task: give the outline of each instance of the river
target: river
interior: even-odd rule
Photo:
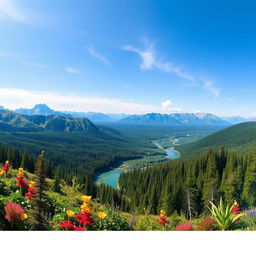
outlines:
[[[103,183],[117,189],[118,181],[121,174],[122,173],[126,170],[125,169],[117,168],[113,168],[115,169],[110,169],[102,172],[98,174],[96,174],[95,181],[98,183]],[[173,148],[169,148],[165,149],[159,144],[155,142],[151,142],[159,148],[166,151],[167,156],[165,156],[169,159],[176,159],[180,157],[180,154]]]

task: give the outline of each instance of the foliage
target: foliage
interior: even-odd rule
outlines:
[[[214,219],[217,221],[218,225],[218,226],[222,231],[227,230],[231,230],[234,228],[234,224],[236,221],[237,220],[243,216],[243,214],[233,214],[232,211],[233,206],[231,205],[226,205],[228,206],[224,207],[222,199],[221,197],[220,202],[218,208],[213,202],[209,202],[211,203],[211,208],[209,208],[210,211]]]

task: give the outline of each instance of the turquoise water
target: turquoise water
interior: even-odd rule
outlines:
[[[96,173],[95,181],[98,183],[103,183],[117,189],[117,186],[119,178],[121,173],[125,171],[124,169],[116,168],[117,169],[109,170],[110,171],[106,170],[106,171],[99,174],[97,175]],[[180,157],[179,153],[171,148],[169,148],[166,150],[167,156],[169,159],[176,159]]]
[[[103,183],[112,187],[116,189],[117,189],[117,186],[119,178],[121,173],[125,171],[125,170],[117,168],[117,169],[110,170],[102,173],[98,175],[96,175],[96,182],[99,183]]]
[[[180,154],[176,151],[172,149],[174,148],[169,148],[165,151],[167,152],[167,157],[170,159],[176,159],[180,157]]]

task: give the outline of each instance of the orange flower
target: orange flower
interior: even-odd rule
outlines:
[[[89,196],[83,195],[82,197],[81,195],[81,200],[85,203],[89,203],[91,199],[91,196]]]
[[[92,206],[91,205],[87,203],[83,203],[80,208],[81,208],[81,212],[84,213],[92,214]]]

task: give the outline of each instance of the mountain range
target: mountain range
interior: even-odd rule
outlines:
[[[35,115],[45,115],[43,116],[53,115],[64,116],[76,118],[88,118],[91,122],[96,123],[107,123],[114,122],[122,124],[145,125],[224,125],[236,124],[244,122],[252,121],[256,121],[256,118],[246,118],[238,116],[231,116],[219,117],[215,115],[208,113],[175,113],[171,114],[151,113],[140,115],[118,114],[108,114],[97,112],[85,112],[63,111],[56,111],[52,109],[45,104],[36,104],[32,109],[24,108],[20,108],[13,111],[19,114],[32,116]],[[0,110],[4,110],[4,106],[0,106]]]
[[[130,124],[149,125],[175,125],[173,126],[180,125],[223,125],[221,126],[229,125],[229,123],[212,114],[206,113],[195,113],[197,114],[189,113],[179,113],[169,114],[151,113],[147,113],[149,114],[141,115],[131,115],[119,121],[122,123]]]
[[[99,128],[92,123],[89,119],[85,118],[76,118],[68,116],[58,115],[23,115],[7,110],[0,110],[0,130],[3,131],[42,131],[65,132],[82,132],[80,131],[89,132],[98,132]]]

